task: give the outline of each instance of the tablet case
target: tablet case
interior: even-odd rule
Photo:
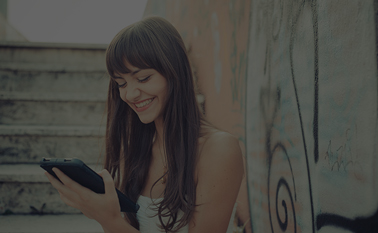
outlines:
[[[52,170],[53,167],[56,167],[72,179],[83,186],[88,188],[97,193],[105,193],[104,184],[102,177],[90,168],[82,161],[76,158],[43,158],[40,162],[40,167],[42,168],[59,180],[59,179]],[[121,212],[129,212],[136,213],[140,206],[132,201],[121,192],[117,188],[116,190],[121,208]]]

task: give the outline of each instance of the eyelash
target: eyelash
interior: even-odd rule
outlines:
[[[151,76],[151,75],[141,80],[138,79],[138,82],[143,83],[147,82],[150,78]],[[121,88],[126,86],[127,82],[126,82],[122,84],[118,84],[118,88]]]
[[[138,82],[142,83],[146,82],[150,79],[151,75],[141,80],[138,79]]]
[[[118,84],[118,86],[117,84],[118,88],[122,88],[122,87],[126,86],[127,83],[126,82],[122,84]]]

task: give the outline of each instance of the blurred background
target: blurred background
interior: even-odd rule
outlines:
[[[126,26],[142,18],[147,0],[114,0],[110,1],[90,0],[68,0],[64,1],[54,0],[1,0],[0,3],[2,17],[2,21],[6,20],[10,27],[14,28],[7,31],[8,40],[20,40],[24,39],[33,42],[46,42],[85,43],[108,44],[117,32]]]

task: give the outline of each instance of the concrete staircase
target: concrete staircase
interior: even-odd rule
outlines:
[[[102,228],[96,223],[82,215],[75,209],[65,205],[60,199],[58,193],[50,184],[39,166],[39,162],[42,157],[75,157],[79,158],[97,170],[101,170],[100,157],[104,150],[104,127],[106,123],[105,104],[108,82],[105,65],[105,45],[63,44],[53,44],[22,42],[0,42],[0,232],[102,232]]]

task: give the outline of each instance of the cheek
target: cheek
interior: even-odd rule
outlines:
[[[132,110],[133,108],[133,107],[128,101],[127,102],[125,98],[120,98],[123,102],[127,104]]]
[[[121,100],[127,104],[130,108],[132,108],[134,107],[130,105],[130,104],[126,99],[126,91],[124,89],[120,89],[119,92],[120,96],[119,96]]]
[[[126,92],[122,89],[119,89],[119,93],[120,97],[121,100],[127,103],[125,96],[126,96]]]

